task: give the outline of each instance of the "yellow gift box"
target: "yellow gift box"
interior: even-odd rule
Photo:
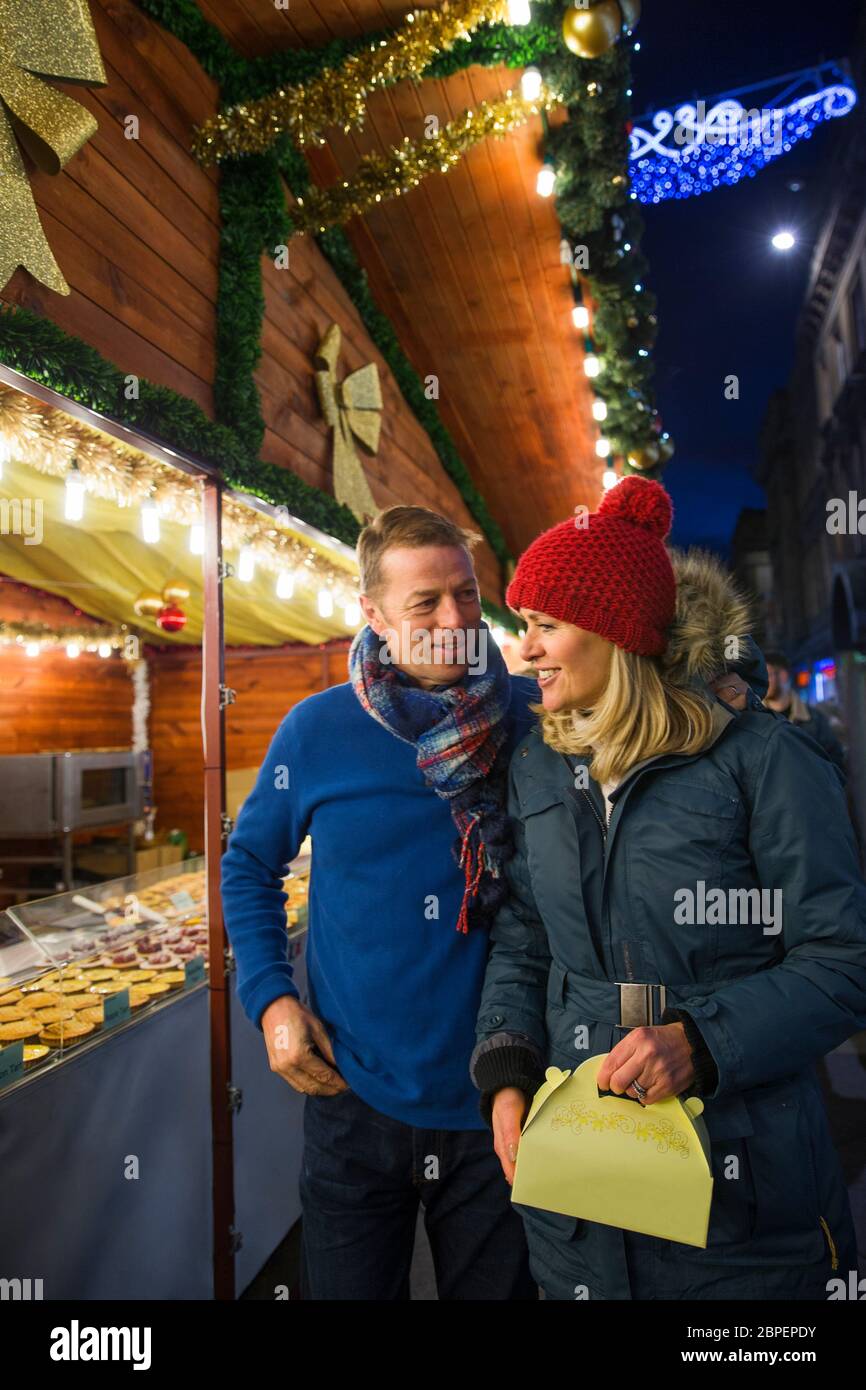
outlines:
[[[700,1116],[704,1104],[699,1098],[671,1098],[645,1107],[625,1096],[599,1095],[597,1077],[604,1055],[591,1057],[574,1072],[548,1068],[544,1085],[536,1093],[521,1133],[511,1201],[608,1225],[705,1248],[713,1186],[708,1132]]]

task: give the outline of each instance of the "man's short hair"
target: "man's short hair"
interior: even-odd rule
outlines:
[[[772,666],[790,671],[791,667],[790,662],[785,653],[778,649],[771,649],[763,652],[765,662],[768,666]]]
[[[470,551],[482,538],[480,534],[463,528],[441,515],[423,506],[398,504],[385,509],[372,521],[362,529],[357,542],[356,551],[360,574],[360,592],[375,598],[382,588],[382,558],[389,549],[400,547],[417,548],[432,545],[446,547],[458,546]]]

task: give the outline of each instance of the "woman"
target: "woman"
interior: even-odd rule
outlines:
[[[838,774],[813,742],[764,710],[734,713],[713,701],[706,685],[743,637],[747,613],[723,570],[706,554],[671,559],[663,543],[671,524],[670,499],[658,483],[630,476],[610,491],[595,515],[556,526],[538,538],[522,556],[506,597],[526,625],[522,654],[539,675],[541,723],[517,746],[511,762],[509,808],[516,825],[516,852],[508,870],[512,898],[496,917],[472,1066],[506,1177],[511,1182],[522,1118],[547,1065],[573,1069],[590,1056],[605,1054],[598,1087],[634,1097],[646,1107],[673,1095],[700,1094],[711,1143],[714,1188],[707,1247],[702,1249],[522,1206],[534,1275],[549,1298],[828,1298],[827,1282],[857,1268],[850,1206],[812,1064],[866,1024],[866,899]]]

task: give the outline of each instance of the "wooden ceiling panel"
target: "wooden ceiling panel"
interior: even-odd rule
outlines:
[[[552,202],[536,196],[535,182],[540,163],[541,122],[538,118],[501,141],[487,140],[472,150],[449,175],[432,175],[409,194],[379,206],[346,227],[378,303],[394,324],[405,351],[421,376],[439,377],[439,410],[468,469],[515,555],[542,529],[571,514],[578,503],[598,505],[602,464],[594,452],[598,428],[591,418],[592,389],[584,374],[582,338],[571,322],[572,297],[568,274],[559,257],[560,230]],[[326,146],[309,151],[314,179],[323,186],[351,176],[362,154],[396,145],[404,137],[423,139],[425,117],[435,114],[442,124],[482,100],[495,100],[520,80],[514,70],[473,68],[441,81],[399,84],[371,97],[365,129],[357,132],[328,131]],[[201,9],[245,56],[260,56],[282,43],[286,48],[320,45],[331,38],[395,27],[409,6],[401,0],[292,0],[288,10],[276,10],[271,0],[200,0]]]

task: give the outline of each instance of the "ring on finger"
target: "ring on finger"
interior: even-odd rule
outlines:
[[[647,1095],[647,1089],[642,1086],[639,1081],[635,1079],[631,1084],[638,1097],[643,1098]]]

